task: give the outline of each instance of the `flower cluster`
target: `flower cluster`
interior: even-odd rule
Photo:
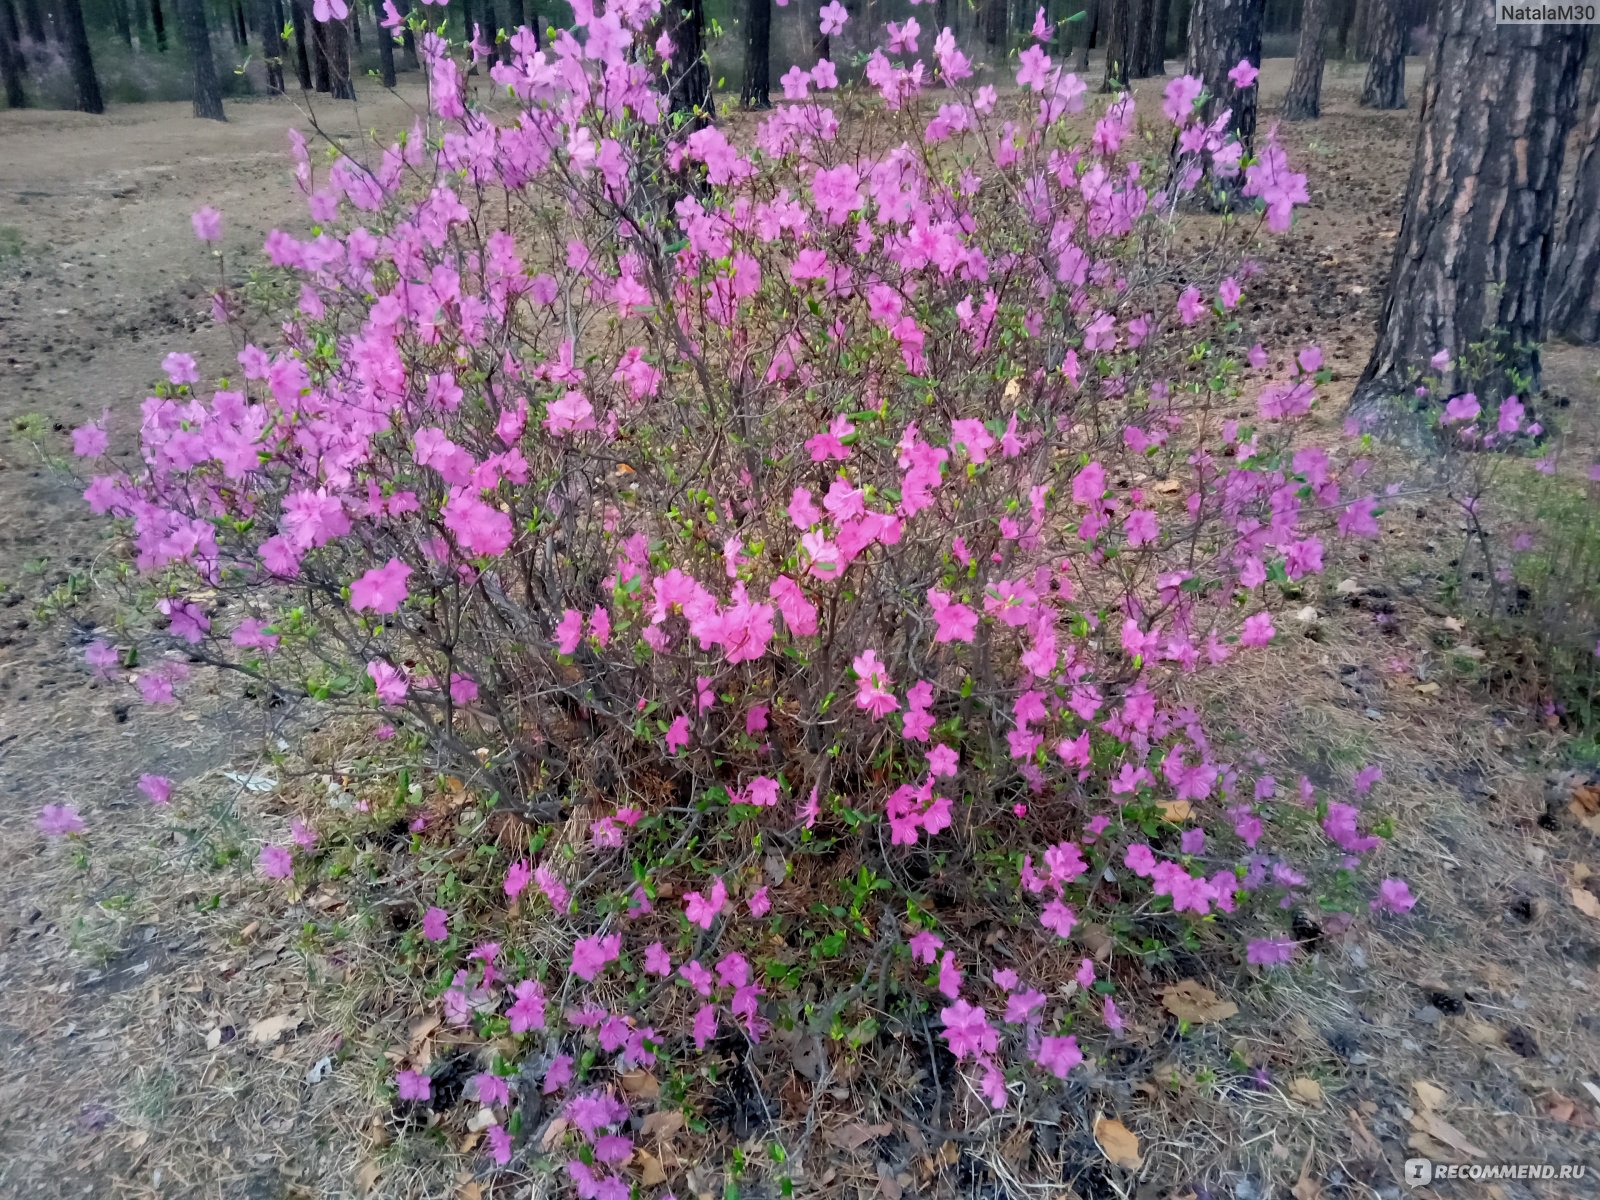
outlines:
[[[223,662],[281,693],[364,711],[415,733],[520,812],[554,800],[546,828],[492,882],[513,942],[521,919],[578,924],[567,950],[508,976],[499,944],[466,949],[445,906],[419,913],[420,937],[451,968],[441,1002],[447,1021],[523,1040],[567,1120],[567,1172],[579,1196],[627,1196],[628,1109],[610,1076],[801,1020],[785,981],[807,954],[769,936],[815,919],[789,877],[795,861],[825,843],[885,862],[902,912],[876,915],[859,896],[810,958],[889,954],[913,1004],[932,1004],[941,1038],[995,1108],[1062,1078],[1122,1025],[1114,976],[1144,930],[1168,939],[1220,913],[1255,965],[1292,959],[1287,912],[1316,892],[1264,832],[1320,826],[1351,866],[1376,845],[1355,805],[1277,799],[1255,756],[1219,744],[1184,697],[1190,680],[1270,647],[1276,590],[1321,572],[1330,541],[1378,533],[1360,462],[1296,436],[1324,378],[1311,346],[1278,378],[1232,317],[1250,275],[1243,232],[1222,256],[1186,251],[1174,214],[1202,173],[1240,173],[1276,229],[1306,193],[1274,141],[1247,161],[1225,122],[1198,122],[1199,81],[1174,79],[1164,94],[1176,150],[1145,161],[1131,97],[1088,115],[1085,83],[1031,44],[1003,100],[942,29],[925,60],[917,20],[894,26],[840,103],[873,112],[860,137],[840,136],[854,116],[821,102],[840,80],[826,60],[795,79],[746,145],[673,116],[661,90],[655,0],[624,0],[598,13],[588,4],[542,49],[524,28],[478,97],[445,41],[418,26],[432,108],[405,137],[369,156],[320,158],[291,139],[315,234],[271,233],[266,257],[298,295],[273,345],[246,340],[241,297],[219,294],[216,314],[238,333],[237,369],[213,388],[180,352],[142,408],[139,462],[99,467],[86,500],[126,525],[130,555],[156,595],[142,626],[177,654],[145,653],[138,686],[156,704],[178,697],[191,661]],[[1066,963],[1073,994],[1052,999],[922,901],[934,868],[1032,931],[1034,964]],[[309,830],[298,848],[264,847],[260,870],[283,879],[323,851]],[[1122,914],[1127,943],[1086,952],[1081,924]],[[476,1092],[503,1122],[514,1092],[487,1073]],[[394,1080],[402,1102],[429,1103],[428,1076],[406,1069]],[[73,434],[80,455],[106,455],[102,422]],[[514,1125],[494,1125],[489,1146],[505,1162]],[[1404,885],[1386,886],[1374,906],[1406,908]],[[821,10],[824,34],[847,19],[837,2]],[[107,646],[93,665],[111,674],[123,659]],[[195,231],[213,241],[220,220],[201,212]]]

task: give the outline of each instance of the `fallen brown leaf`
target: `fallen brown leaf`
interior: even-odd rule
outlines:
[[[1236,1015],[1239,1011],[1236,1004],[1219,998],[1217,994],[1197,981],[1190,979],[1170,985],[1161,992],[1163,1007],[1174,1016],[1194,1024],[1221,1021]]]
[[[852,1123],[824,1132],[824,1140],[836,1148],[847,1151],[854,1151],[874,1139],[885,1136],[892,1132],[892,1127],[887,1124],[868,1125],[857,1123]]]
[[[1097,1145],[1112,1163],[1134,1171],[1142,1164],[1137,1136],[1116,1118],[1100,1118],[1094,1124],[1094,1135]]]
[[[660,1160],[644,1149],[636,1149],[633,1156],[632,1166],[639,1172],[641,1184],[646,1187],[654,1187],[665,1183],[667,1178],[666,1172]]]
[[[297,1028],[300,1022],[299,1013],[289,1012],[262,1019],[251,1024],[248,1031],[248,1037],[251,1042],[269,1045],[275,1043],[281,1035]]]
[[[1600,920],[1600,898],[1585,888],[1574,886],[1569,889],[1569,896],[1573,905],[1589,917]]]
[[[1309,1077],[1295,1077],[1288,1085],[1289,1094],[1307,1105],[1320,1105],[1323,1100],[1323,1090],[1321,1086],[1316,1080]]]
[[[632,1098],[643,1100],[653,1100],[659,1097],[661,1090],[659,1080],[652,1074],[642,1068],[635,1068],[620,1074],[620,1082],[625,1092]]]
[[[358,1192],[363,1195],[370,1195],[376,1187],[381,1169],[378,1163],[372,1160],[367,1160],[360,1165],[355,1174],[355,1183]]]
[[[1413,1128],[1463,1154],[1477,1158],[1486,1157],[1486,1152],[1474,1144],[1460,1131],[1435,1113],[1429,1112],[1419,1112],[1411,1119]]]
[[[1424,1111],[1432,1111],[1444,1107],[1448,1095],[1444,1090],[1429,1082],[1418,1080],[1413,1082],[1413,1089],[1417,1099],[1419,1108]]]
[[[641,1137],[651,1137],[670,1138],[685,1128],[685,1119],[682,1111],[672,1110],[649,1113],[643,1120],[641,1127]]]

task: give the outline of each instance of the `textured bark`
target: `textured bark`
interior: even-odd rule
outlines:
[[[1106,0],[1109,13],[1109,26],[1105,46],[1105,67],[1101,91],[1110,92],[1115,87],[1126,88],[1129,81],[1128,64],[1126,50],[1129,40],[1132,0]]]
[[[307,43],[307,25],[310,19],[309,12],[302,0],[290,0],[290,12],[295,43],[295,62],[298,83],[302,91],[309,91],[314,86]]]
[[[1232,121],[1248,154],[1252,146],[1256,126],[1258,86],[1240,90],[1229,80],[1229,72],[1242,58],[1259,65],[1261,57],[1262,0],[1196,0],[1191,13],[1187,65],[1188,73],[1202,79],[1208,97],[1203,108],[1204,118],[1209,120],[1224,108],[1232,109]]]
[[[360,19],[361,7],[359,3],[351,3],[349,7],[349,28],[353,43],[354,51],[359,51],[363,45]]]
[[[1170,15],[1172,0],[1154,0],[1147,50],[1147,75],[1159,76],[1165,74],[1165,61],[1168,42]]]
[[[114,27],[117,34],[127,47],[131,48],[133,40],[132,27],[125,0],[108,0]]]
[[[1347,46],[1348,57],[1353,60],[1365,57],[1368,51],[1373,5],[1387,2],[1384,0],[1356,0],[1351,38]]]
[[[158,52],[164,52],[167,48],[167,42],[164,16],[160,0],[150,0],[149,10],[156,44]]]
[[[1589,343],[1600,342],[1600,104],[1591,106],[1585,126],[1572,190],[1568,197],[1565,218],[1555,245],[1549,290],[1549,333]]]
[[[415,42],[415,36],[409,25],[402,25],[401,36],[402,47],[408,68],[413,69],[418,69],[420,65]],[[396,8],[403,18],[408,17],[411,10],[409,0],[396,0]]]
[[[335,19],[325,23],[327,38],[326,46],[329,69],[330,92],[333,99],[353,101],[356,97],[352,77],[351,50],[351,37],[347,21]]]
[[[1151,26],[1154,19],[1155,0],[1131,0],[1126,54],[1128,78],[1148,78],[1152,73],[1149,63],[1150,55]]]
[[[19,0],[21,9],[23,30],[28,38],[36,44],[45,42],[48,36],[42,8],[38,0]]]
[[[374,18],[377,23],[376,38],[380,64],[380,81],[385,88],[392,88],[396,86],[396,70],[394,50],[394,42],[392,31],[381,26],[382,16],[381,0],[373,0]]]
[[[483,11],[483,22],[482,39],[489,53],[489,59],[491,66],[496,57],[509,57],[509,46],[501,46],[497,41],[499,27],[496,13],[492,4],[486,2]]]
[[[220,83],[215,67],[209,33],[206,23],[203,0],[176,0],[176,13],[193,73],[193,111],[197,118],[225,121]]]
[[[24,85],[26,66],[20,47],[20,29],[11,0],[0,0],[0,75],[3,79],[8,108],[26,108],[27,100]]]
[[[695,127],[707,124],[714,115],[711,91],[711,79],[704,39],[704,0],[669,0],[663,11],[674,50],[669,82],[669,107],[671,112],[690,116]]]
[[[223,19],[227,24],[230,37],[234,46],[239,47],[245,45],[244,30],[244,21],[242,12],[236,5],[226,2],[223,6]]]
[[[254,0],[256,21],[261,43],[269,94],[282,94],[285,90],[284,61],[285,50],[281,29],[281,19],[274,0]]]
[[[742,107],[771,108],[770,99],[772,0],[746,0],[744,64],[740,101]]]
[[[1326,56],[1327,0],[1304,0],[1301,27],[1292,77],[1281,112],[1283,118],[1291,121],[1315,119],[1320,116],[1320,91]]]
[[[1537,343],[1544,333],[1544,304],[1565,141],[1574,123],[1579,77],[1588,34],[1582,26],[1495,26],[1492,8],[1472,0],[1446,0],[1422,96],[1417,137],[1405,206],[1374,351],[1356,391],[1354,412],[1383,419],[1401,437],[1418,426],[1413,373],[1425,370],[1437,350],[1448,349],[1455,360],[1446,380],[1450,395],[1468,389],[1492,395],[1538,390],[1540,367]],[[1497,361],[1474,369],[1472,347],[1487,344]]]
[[[1371,24],[1369,34],[1370,53],[1369,66],[1360,100],[1362,106],[1383,110],[1403,109],[1405,105],[1404,74],[1404,46],[1399,9],[1404,0],[1371,0]]]
[[[99,114],[104,112],[104,103],[94,67],[80,0],[58,0],[57,19],[60,23],[67,57],[74,84],[76,109],[81,112]]]
[[[1086,0],[1085,16],[1081,24],[1081,39],[1078,46],[1076,68],[1081,73],[1086,72],[1089,64],[1090,47],[1098,28],[1100,11],[1106,0]]]
[[[327,23],[314,21],[310,11],[301,6],[310,20],[307,31],[310,42],[312,58],[312,76],[314,88],[317,92],[330,93],[332,88],[332,78],[329,59],[330,37]]]
[[[987,45],[1003,53],[1007,46],[1009,7],[1006,0],[984,0],[982,14],[984,40]]]

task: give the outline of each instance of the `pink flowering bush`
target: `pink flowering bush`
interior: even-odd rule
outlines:
[[[986,1106],[1030,1105],[1119,1035],[1143,972],[1214,926],[1237,963],[1280,968],[1298,953],[1290,913],[1320,902],[1340,920],[1410,906],[1404,887],[1362,888],[1353,869],[1379,844],[1356,800],[1279,793],[1253,748],[1217,740],[1192,702],[1281,638],[1276,598],[1321,571],[1332,542],[1379,532],[1359,461],[1303,432],[1325,378],[1314,346],[1274,371],[1234,314],[1250,278],[1247,221],[1180,238],[1174,213],[1203,173],[1241,174],[1268,227],[1285,228],[1305,186],[1273,139],[1247,161],[1225,122],[1196,123],[1197,80],[1167,84],[1162,135],[1147,141],[1130,96],[1085,114],[1088,87],[1034,44],[1005,79],[981,83],[950,33],[897,25],[850,89],[827,61],[795,80],[747,144],[665,112],[651,0],[579,13],[542,51],[524,29],[475,95],[449,46],[419,29],[432,110],[397,144],[329,159],[292,140],[314,233],[272,232],[265,254],[297,299],[270,337],[245,296],[219,292],[215,313],[238,337],[237,365],[173,355],[142,411],[138,462],[99,466],[87,502],[123,523],[142,589],[125,645],[97,650],[99,670],[130,666],[151,703],[181,699],[192,663],[223,664],[262,694],[311,699],[406,732],[526,830],[510,857],[481,853],[451,868],[495,897],[496,940],[469,947],[446,891],[416,919],[446,1022],[520,1045],[526,1061],[478,1077],[495,1161],[550,1152],[580,1197],[626,1196],[630,1109],[615,1072],[641,1068],[692,1077],[707,1058],[798,1029],[856,1043],[874,1036],[858,976],[902,1022],[923,1023]],[[330,843],[296,830],[296,849],[264,847],[259,869],[275,879],[316,870]],[[401,1102],[430,1103],[428,1077],[408,1068],[393,1080]],[[528,1144],[533,1115],[560,1110],[565,1133]],[[1327,869],[1285,855],[1320,838],[1335,850]],[[98,425],[74,434],[83,455],[107,452]]]

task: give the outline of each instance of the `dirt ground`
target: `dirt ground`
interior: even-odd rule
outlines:
[[[47,613],[58,590],[89,597],[104,538],[73,483],[40,457],[64,452],[64,431],[109,409],[123,434],[164,353],[179,347],[217,364],[232,352],[206,318],[204,294],[219,266],[191,235],[187,215],[203,203],[224,211],[229,272],[242,271],[271,225],[307,222],[289,178],[284,129],[306,117],[286,101],[231,104],[226,126],[192,120],[187,104],[118,109],[102,119],[57,112],[0,113],[0,790],[0,1196],[335,1197],[370,1186],[362,1079],[327,1079],[319,1066],[350,1030],[351,1015],[330,994],[324,964],[297,948],[295,908],[267,910],[247,872],[217,849],[243,840],[213,802],[232,798],[248,823],[274,777],[261,747],[294,749],[294,737],[204,676],[178,711],[151,710],[89,674],[81,658],[90,630]],[[1399,553],[1352,566],[1363,594],[1324,597],[1322,633],[1295,645],[1230,716],[1287,735],[1286,759],[1323,773],[1356,757],[1381,764],[1400,798],[1398,852],[1424,897],[1415,919],[1323,956],[1314,980],[1251,992],[1232,1048],[1264,1070],[1256,1094],[1207,1091],[1185,1045],[1150,1034],[1150,1078],[1188,1079],[1149,1104],[1146,1157],[1166,1179],[1185,1179],[1184,1164],[1229,1162],[1186,1190],[1216,1198],[1399,1196],[1402,1162],[1422,1148],[1440,1157],[1587,1163],[1591,1183],[1415,1194],[1582,1197],[1600,1194],[1600,924],[1572,910],[1566,886],[1585,854],[1599,867],[1594,836],[1546,814],[1561,746],[1529,714],[1482,696],[1421,693],[1386,664],[1436,645],[1441,618],[1427,605],[1426,570]],[[1358,110],[1359,71],[1330,66],[1323,119],[1283,131],[1294,159],[1310,172],[1314,204],[1264,258],[1271,285],[1248,298],[1270,338],[1319,338],[1346,388],[1365,362],[1409,163],[1413,115]],[[468,1194],[462,1161],[384,1174],[379,1188],[392,1196]],[[317,113],[339,134],[410,124],[406,103],[390,98]],[[85,859],[33,829],[40,804],[76,803],[92,830]],[[1548,359],[1551,385],[1577,398],[1597,395],[1595,355],[1558,347]],[[133,785],[145,771],[173,776],[185,797],[169,812],[153,811]],[[1270,60],[1262,77],[1268,116],[1287,85],[1288,61]],[[1387,641],[1373,637],[1374,588],[1388,593]],[[371,997],[382,1018],[405,1019],[395,998]],[[1148,1194],[1127,1182],[1103,1194]]]

